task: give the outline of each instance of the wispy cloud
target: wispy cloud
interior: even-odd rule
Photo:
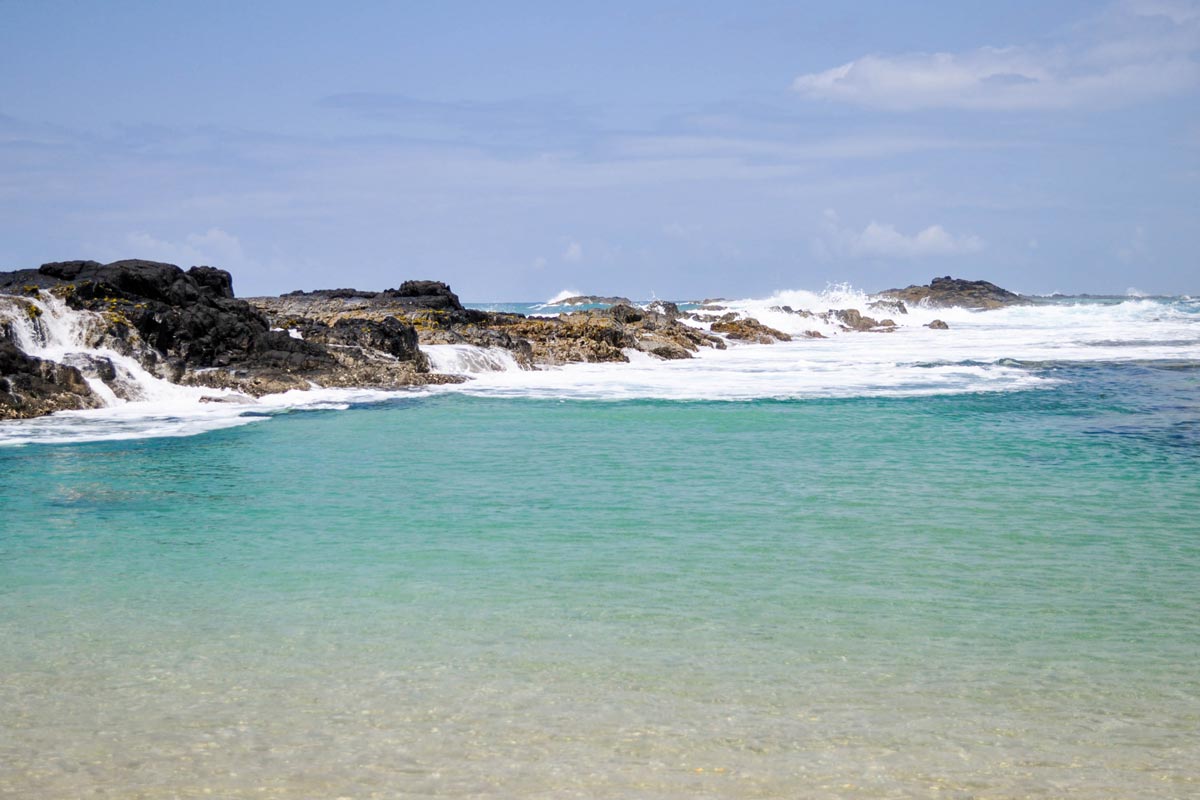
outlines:
[[[575,263],[582,261],[584,255],[582,243],[575,241],[571,241],[566,247],[562,255],[563,260],[568,262]]]
[[[904,234],[893,225],[873,220],[860,231],[843,225],[835,211],[826,210],[822,219],[820,236],[812,240],[813,253],[822,259],[845,258],[868,258],[901,259],[964,255],[984,250],[985,242],[975,234],[953,235],[937,223],[912,234]]]
[[[1187,91],[1200,86],[1200,64],[1195,59],[1200,46],[1200,7],[1196,3],[1143,0],[1116,5],[1078,29],[1074,42],[1050,48],[1022,45],[983,47],[967,51],[889,55],[869,54],[828,70],[800,75],[792,82],[793,89],[807,97],[899,111],[933,108],[952,108],[992,111],[1114,107]]]
[[[184,267],[199,265],[216,265],[232,270],[258,267],[257,262],[248,257],[239,238],[219,228],[214,227],[202,233],[191,233],[177,241],[157,238],[146,232],[134,232],[126,235],[123,244],[130,251],[120,257],[135,257],[168,262]]]

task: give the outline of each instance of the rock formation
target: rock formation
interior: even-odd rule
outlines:
[[[986,281],[971,281],[947,276],[932,279],[930,284],[923,286],[911,285],[903,289],[891,289],[878,293],[881,297],[911,304],[923,303],[928,306],[939,307],[953,306],[966,308],[991,309],[1029,302],[1019,295]]]
[[[234,297],[230,273],[210,267],[194,267],[186,272],[174,265],[133,259],[107,264],[90,261],[53,262],[37,269],[0,273],[0,295],[9,295],[0,314],[0,342],[4,343],[2,399],[7,417],[34,416],[58,409],[92,407],[100,404],[86,378],[111,382],[112,362],[80,355],[81,366],[49,362],[21,351],[16,345],[13,326],[24,312],[37,332],[42,290],[86,317],[76,345],[80,351],[102,347],[134,359],[150,374],[176,383],[231,389],[255,395],[319,385],[391,388],[450,379],[429,374],[427,362],[418,347],[415,329],[392,318],[305,328],[309,336],[274,328],[258,309]],[[394,293],[411,308],[460,306],[452,293],[423,294],[424,286],[403,286]],[[121,387],[109,386],[119,398]]]
[[[78,368],[30,356],[21,351],[11,340],[0,336],[0,420],[40,416],[58,411],[100,407],[101,403]]]
[[[667,359],[688,358],[701,347],[726,347],[723,339],[681,322],[676,304],[659,301],[641,309],[623,301],[606,308],[572,312],[553,317],[543,317],[465,309],[445,284],[421,282],[423,295],[391,291],[376,293],[339,290],[250,298],[249,302],[264,313],[274,326],[304,333],[312,325],[331,327],[348,320],[378,320],[393,318],[413,326],[421,344],[466,344],[510,350],[518,363],[528,368],[579,362],[628,361],[625,350],[636,350]],[[431,297],[450,297],[453,301],[438,306],[427,301]]]
[[[605,306],[545,317],[467,309],[446,283],[414,279],[380,292],[343,289],[292,292],[278,297],[236,298],[229,272],[204,265],[185,270],[163,263],[129,259],[104,265],[94,261],[54,262],[33,270],[0,273],[0,418],[34,416],[59,410],[97,407],[114,398],[138,399],[137,388],[121,378],[134,371],[181,384],[240,391],[254,396],[310,386],[391,388],[465,379],[459,376],[433,374],[421,345],[464,344],[507,350],[524,369],[583,362],[626,361],[633,350],[664,359],[687,359],[703,348],[725,348],[728,342],[767,344],[790,341],[792,336],[743,314],[710,303],[684,315],[673,302],[656,301],[641,308],[621,297],[582,296],[561,302]],[[910,303],[990,308],[1024,301],[1018,296],[985,281],[966,280],[936,278],[928,285],[884,292],[867,304],[869,310],[904,315]],[[897,327],[892,319],[875,320],[852,308],[817,312],[778,305],[770,311],[820,321],[845,331],[887,332]],[[76,316],[70,326],[71,345],[55,349],[49,346],[50,328],[42,315],[57,316],[65,306]],[[819,330],[805,330],[804,338],[826,338]],[[936,320],[927,327],[946,328]]]
[[[614,305],[621,304],[632,305],[632,301],[625,297],[615,296],[581,295],[562,299],[548,305],[576,306],[581,305]]]

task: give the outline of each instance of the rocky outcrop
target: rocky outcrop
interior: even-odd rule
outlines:
[[[643,309],[622,301],[605,308],[578,311],[547,317],[464,309],[456,300],[449,306],[428,299],[452,294],[444,284],[426,283],[424,294],[414,296],[385,292],[376,293],[347,290],[289,294],[276,298],[262,297],[249,299],[276,327],[292,329],[309,339],[306,325],[315,323],[335,327],[339,322],[396,318],[414,327],[421,344],[467,344],[508,349],[518,363],[527,368],[582,362],[628,361],[627,350],[636,350],[666,359],[690,358],[700,347],[725,348],[723,339],[681,322],[677,305],[659,300]]]
[[[644,309],[621,303],[608,308],[567,313],[554,317],[526,317],[514,314],[495,314],[488,318],[486,327],[493,335],[502,334],[510,341],[523,342],[530,363],[538,365],[556,365],[578,362],[627,361],[626,350],[636,350],[666,359],[690,358],[700,347],[724,348],[725,344],[720,338],[678,321],[678,312],[673,303]],[[422,330],[423,341],[427,334]]]
[[[759,344],[770,344],[780,341],[791,341],[791,336],[783,332],[765,325],[751,317],[738,318],[736,314],[730,313],[723,316],[711,324],[711,331],[725,335],[733,340]]]
[[[582,295],[565,298],[546,305],[578,306],[581,305],[615,305],[619,304],[632,305],[632,301],[625,297],[613,296]]]
[[[25,354],[6,336],[0,331],[0,419],[16,419],[40,416],[62,410],[73,410],[99,407],[103,403],[95,395],[80,371],[75,367],[41,359]]]
[[[908,310],[903,301],[897,300],[889,300],[885,299],[872,301],[867,304],[869,310],[891,314],[904,315],[908,315]]]
[[[0,294],[35,296],[45,290],[77,311],[92,312],[91,325],[80,347],[105,347],[134,358],[151,374],[178,383],[234,389],[254,395],[308,387],[315,383],[326,386],[394,387],[446,380],[444,376],[429,376],[427,362],[417,346],[415,329],[395,319],[367,320],[345,325],[307,324],[298,336],[272,325],[261,311],[235,296],[229,272],[211,267],[194,267],[186,271],[169,264],[131,259],[103,265],[94,261],[54,262],[35,269],[0,274]],[[458,299],[443,283],[411,281],[385,293],[408,308],[462,309]],[[28,384],[36,390],[49,397],[48,384]],[[70,380],[70,373],[61,373],[56,379]]]
[[[935,307],[958,307],[980,309],[992,309],[1029,302],[1019,295],[986,281],[971,281],[947,276],[933,279],[925,286],[911,285],[903,289],[891,289],[878,293],[881,297],[911,304],[922,304]]]

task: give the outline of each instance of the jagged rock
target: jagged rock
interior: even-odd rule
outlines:
[[[77,368],[27,355],[5,336],[0,336],[0,419],[17,419],[35,417],[59,411],[100,407],[102,403],[91,389],[81,372]]]
[[[668,318],[672,322],[680,317],[680,311],[676,303],[662,300],[655,300],[648,304],[647,309],[653,313],[660,314]]]
[[[147,370],[165,379],[186,384],[236,389],[255,395],[313,385],[393,387],[445,380],[428,376],[428,361],[418,348],[415,329],[397,320],[370,320],[312,330],[301,340],[273,328],[262,312],[234,296],[230,273],[205,265],[185,271],[171,264],[129,259],[104,265],[94,261],[53,262],[36,269],[0,274],[0,293],[20,295],[47,289],[74,310],[92,312],[98,328],[82,346],[105,346],[137,359]],[[432,307],[465,314],[457,298],[444,283],[417,280],[390,291],[389,302],[398,302],[408,309]],[[86,368],[109,384],[103,363],[92,358]],[[109,383],[118,396],[123,396],[118,384]],[[50,393],[43,383],[35,386]]]
[[[776,306],[769,309],[770,311],[795,315],[805,318],[810,318],[814,316],[812,312],[807,310],[797,310],[787,305],[782,306]]]
[[[818,331],[814,330],[806,330],[803,335],[808,338],[823,339],[828,338],[822,333]]]
[[[390,316],[378,321],[367,319],[338,319],[331,326],[315,322],[295,327],[307,341],[339,348],[342,354],[355,353],[369,359],[372,355],[381,353],[402,361],[407,361],[427,367],[427,360],[419,348],[419,338],[415,328]]]
[[[925,327],[932,329],[940,330],[944,330],[949,329],[949,325],[945,322],[939,319],[936,319],[925,325]]]
[[[842,326],[848,330],[861,331],[867,331],[879,327],[880,323],[872,318],[863,316],[857,309],[843,309],[829,311],[831,317],[841,323]]]
[[[908,310],[903,301],[897,300],[877,300],[868,303],[867,307],[874,311],[883,311],[896,314],[907,315]]]
[[[645,313],[640,309],[634,307],[627,303],[619,303],[611,306],[607,311],[607,315],[619,322],[624,324],[640,322],[645,318]]]
[[[197,283],[221,297],[233,299],[234,295],[231,275],[227,271],[208,266],[194,266],[186,272],[195,279]]]
[[[384,296],[411,302],[425,308],[431,308],[462,311],[463,307],[456,294],[450,290],[448,285],[440,281],[424,280],[410,280],[402,283],[398,288],[386,290],[380,294]]]
[[[727,314],[711,325],[711,330],[716,333],[725,334],[729,339],[761,344],[770,344],[779,341],[791,341],[791,336],[783,332],[765,325],[753,318],[743,318],[739,319],[733,314]]]
[[[923,303],[928,306],[941,307],[958,307],[984,309],[991,309],[1028,302],[1019,295],[986,281],[971,281],[948,276],[932,279],[929,285],[924,286],[912,285],[903,289],[891,289],[879,293],[880,296],[896,299],[911,304]]]

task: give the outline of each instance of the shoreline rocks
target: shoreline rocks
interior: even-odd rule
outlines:
[[[6,417],[30,417],[68,408],[103,406],[87,379],[102,381],[117,397],[129,397],[110,359],[90,356],[87,351],[102,349],[133,358],[150,375],[178,384],[233,390],[254,396],[313,386],[392,388],[460,380],[454,376],[432,375],[413,328],[395,319],[361,320],[307,327],[298,336],[271,324],[261,311],[234,296],[230,273],[203,265],[185,271],[174,265],[140,259],[101,264],[94,261],[53,262],[33,270],[0,273],[0,294],[8,295],[0,335],[4,350],[0,404]],[[20,350],[12,325],[21,324],[32,330],[35,340],[49,335],[40,316],[43,290],[73,312],[85,312],[85,323],[74,332],[78,364],[56,364]],[[462,307],[444,284],[412,281],[386,293],[411,309]]]
[[[987,281],[972,281],[947,276],[933,279],[928,285],[911,285],[903,289],[890,289],[877,293],[880,297],[913,305],[922,303],[934,307],[947,307],[952,306],[975,309],[992,309],[1028,303],[1027,299]]]
[[[162,262],[127,260],[104,264],[93,261],[52,262],[37,268],[0,273],[0,418],[25,417],[104,405],[103,396],[137,400],[137,388],[130,385],[131,358],[152,376],[185,385],[232,390],[254,396],[319,385],[329,387],[395,388],[466,380],[461,376],[433,373],[422,345],[465,344],[506,350],[525,370],[581,362],[626,362],[633,351],[668,360],[692,358],[702,348],[725,349],[729,343],[769,344],[792,341],[793,336],[750,317],[708,302],[695,312],[681,313],[675,302],[655,301],[641,308],[621,297],[580,296],[560,302],[602,306],[547,317],[467,309],[445,282],[410,279],[389,290],[365,291],[349,288],[291,292],[275,297],[235,298],[231,274],[215,267],[197,266],[187,270]],[[1026,300],[989,282],[936,277],[930,284],[880,292],[866,305],[869,310],[904,315],[912,303],[990,308]],[[14,325],[24,332],[24,342],[49,336],[42,314],[50,301],[40,293],[48,292],[57,308],[82,313],[84,323],[74,322],[67,364],[47,360],[18,346]],[[897,329],[892,318],[877,320],[851,308],[819,312],[780,306],[771,311],[820,321],[844,332],[888,332]],[[826,339],[819,330],[804,330],[798,338]],[[927,327],[944,329],[946,324],[934,320]]]

